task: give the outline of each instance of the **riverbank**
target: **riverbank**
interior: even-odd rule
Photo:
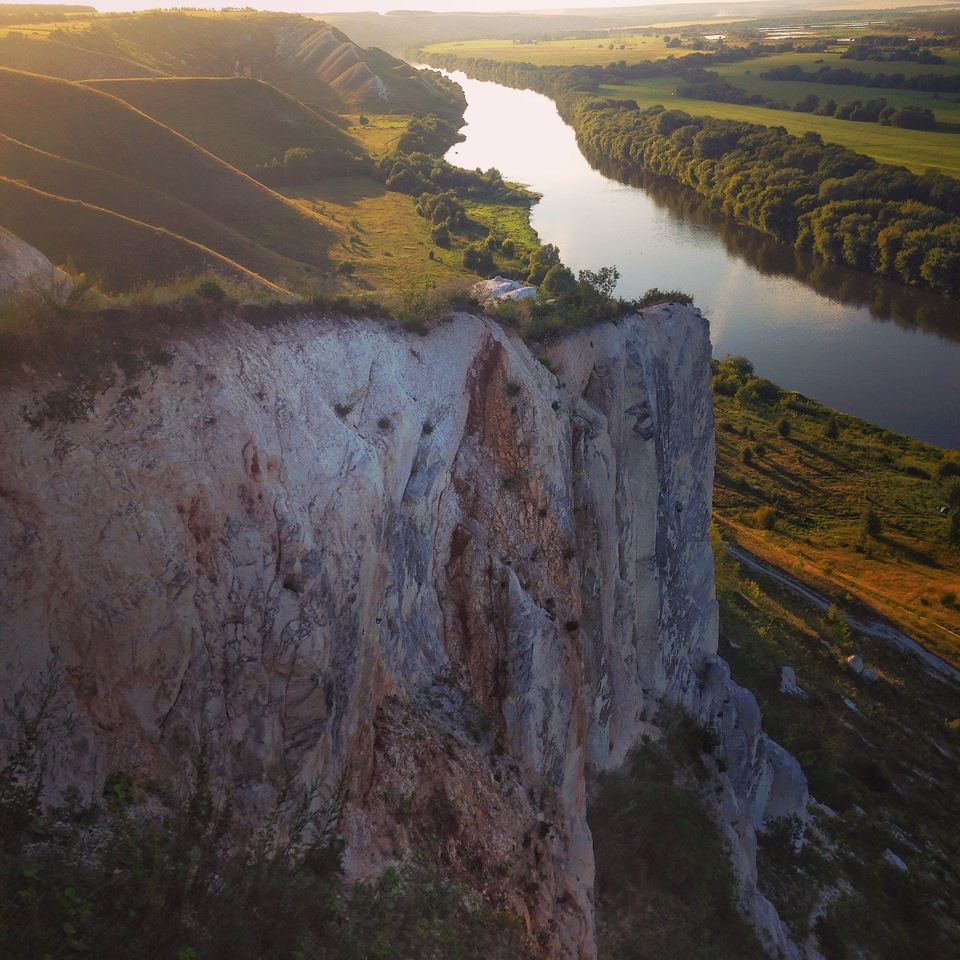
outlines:
[[[715,515],[726,537],[764,562],[779,568],[862,620],[883,618],[957,668],[960,662],[960,456],[843,415],[798,394],[783,391],[764,378],[752,377],[748,363],[742,359],[715,363],[714,396],[717,425],[717,464],[714,494]]]
[[[960,304],[842,267],[779,242],[710,208],[694,191],[663,178],[629,176],[580,152],[573,129],[562,120],[553,101],[544,95],[472,79],[460,73],[452,75],[467,93],[465,140],[451,148],[445,159],[468,169],[496,167],[506,179],[526,184],[542,197],[530,210],[531,224],[543,242],[558,246],[563,261],[575,272],[615,266],[621,275],[616,294],[630,301],[652,287],[686,291],[710,319],[714,355],[745,354],[769,377],[833,407],[889,429],[960,450],[960,383],[954,374],[960,362]]]
[[[606,98],[595,95],[604,79],[603,69],[544,67],[436,54],[421,55],[425,61],[448,70],[461,70],[473,77],[546,94],[554,100],[563,119],[575,128],[581,148],[691,187],[715,208],[786,243],[852,268],[930,290],[943,297],[960,298],[960,181],[931,171],[920,177],[823,140],[816,132],[794,138],[782,128],[722,120],[654,106],[640,111],[635,100]]]

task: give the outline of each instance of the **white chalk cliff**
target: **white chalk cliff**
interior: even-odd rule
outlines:
[[[415,846],[425,846],[519,915],[550,957],[593,958],[593,854],[585,814],[585,777],[621,763],[666,696],[717,728],[726,771],[718,807],[744,883],[744,903],[772,943],[788,949],[773,908],[755,891],[754,832],[767,817],[802,813],[807,789],[795,761],[764,737],[753,696],[734,685],[717,651],[717,615],[709,537],[714,448],[707,322],[693,309],[672,303],[570,335],[548,351],[554,375],[513,335],[481,316],[459,315],[422,337],[369,321],[311,317],[258,330],[237,322],[179,343],[172,363],[105,391],[80,422],[32,427],[25,417],[52,384],[19,384],[0,392],[0,696],[9,701],[58,654],[74,727],[56,749],[56,780],[95,795],[109,772],[176,778],[206,741],[240,810],[250,817],[268,812],[283,784],[349,778],[352,793],[343,814],[348,870],[365,876]]]

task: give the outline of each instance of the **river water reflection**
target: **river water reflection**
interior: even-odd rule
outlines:
[[[594,169],[579,151],[573,131],[562,122],[549,98],[452,73],[467,93],[466,141],[451,148],[446,158],[464,168],[498,168],[507,179],[522,182],[543,196],[532,211],[532,222],[542,241],[557,244],[563,259],[574,271],[616,265],[621,275],[618,293],[627,298],[638,297],[651,287],[688,291],[710,320],[715,357],[733,353],[748,355],[760,374],[843,411],[917,438],[960,449],[960,306],[799,254],[711,212],[692,193],[661,182],[622,183]]]

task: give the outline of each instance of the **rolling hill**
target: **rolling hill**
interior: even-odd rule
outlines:
[[[406,113],[451,113],[463,108],[455,88],[444,81],[422,75],[410,65],[378,49],[364,50],[331,25],[295,15],[238,11],[219,13],[199,11],[163,11],[74,19],[68,25],[51,24],[48,32],[31,26],[31,38],[9,37],[0,42],[0,65],[74,80],[155,76],[186,77],[247,77],[265,80],[315,108]]]
[[[219,254],[264,277],[296,277],[303,272],[303,264],[276,254],[232,228],[175,198],[123,176],[46,152],[0,135],[0,170],[6,178],[26,184],[49,195],[72,199],[144,224],[156,226]],[[45,251],[60,249],[64,222],[37,217],[31,227],[32,243]],[[109,279],[114,268],[94,267],[94,263],[82,263],[100,243],[94,238],[70,258],[85,270],[94,269]],[[123,276],[127,276],[132,262],[145,259],[129,248],[124,251],[125,264],[119,266]],[[160,270],[166,277],[163,264],[150,264],[142,279],[154,279]],[[11,209],[3,209],[0,219],[7,223],[15,216]],[[29,208],[27,195],[19,197],[18,203]]]
[[[301,283],[327,264],[327,252],[335,237],[331,227],[178,134],[115,97],[81,85],[0,68],[0,130],[9,140],[0,156],[0,174],[20,180],[46,194],[93,204],[179,236],[181,230],[189,230],[188,240],[205,246],[274,282]],[[52,249],[36,236],[39,225],[25,238],[56,260]],[[139,268],[144,276],[167,267],[144,257]],[[0,208],[0,223],[24,236],[10,221],[11,212]],[[44,233],[52,236],[60,226],[46,221]],[[123,250],[126,257],[139,259],[137,247]]]
[[[87,85],[122,100],[251,176],[257,176],[257,167],[282,158],[288,149],[303,148],[312,150],[327,176],[355,173],[361,168],[362,148],[334,122],[267,83],[249,78],[144,79],[92,81]]]
[[[48,194],[19,182],[0,177],[0,206],[5,226],[18,237],[45,253],[54,262],[71,262],[108,290],[125,290],[149,281],[162,283],[210,271],[268,286],[261,277],[211,250],[175,234],[82,202]],[[48,224],[57,224],[56,230],[46,229]]]
[[[147,77],[164,75],[159,71],[126,58],[89,50],[46,37],[28,37],[14,32],[0,38],[0,66],[71,80],[117,77]]]
[[[239,11],[160,11],[106,16],[79,11],[45,22],[33,11],[21,26],[8,20],[0,35],[0,177],[5,179],[0,225],[22,236],[57,263],[70,262],[97,278],[106,291],[212,269],[239,270],[293,292],[342,286],[344,256],[356,258],[356,229],[318,202],[288,200],[275,190],[346,177],[368,186],[372,195],[381,189],[363,145],[351,136],[345,113],[395,114],[402,124],[409,115],[435,113],[453,120],[462,117],[462,92],[442,77],[422,74],[381,50],[364,50],[330,25],[296,15]]]

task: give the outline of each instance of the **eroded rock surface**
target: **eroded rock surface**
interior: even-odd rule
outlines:
[[[58,269],[39,251],[3,227],[0,227],[0,298],[14,297],[38,289],[49,289],[55,284],[68,282],[66,275]]]
[[[57,780],[96,794],[108,772],[173,778],[186,772],[204,741],[239,809],[251,818],[268,812],[285,784],[350,780],[351,799],[343,815],[349,871],[365,876],[414,848],[426,849],[521,917],[548,956],[592,958],[593,852],[585,815],[585,776],[620,764],[665,696],[716,726],[727,765],[720,814],[738,853],[748,909],[775,926],[755,886],[754,831],[767,815],[792,816],[805,804],[805,786],[793,760],[763,736],[754,698],[734,685],[716,652],[717,622],[709,532],[713,431],[707,322],[693,308],[666,305],[569,336],[550,350],[553,374],[515,337],[481,316],[460,315],[423,338],[370,322],[314,318],[256,331],[242,324],[181,343],[171,364],[104,393],[86,421],[32,429],[25,416],[49,387],[15,388],[0,396],[0,636],[0,692],[7,701],[58,654],[74,726],[58,748]]]

